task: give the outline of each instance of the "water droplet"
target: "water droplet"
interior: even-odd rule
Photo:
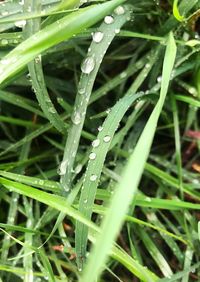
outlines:
[[[125,78],[127,75],[127,73],[125,71],[121,73],[120,76],[121,79]]]
[[[8,59],[2,59],[1,62],[2,65],[8,65],[10,62],[10,60]]]
[[[94,140],[92,143],[92,147],[96,148],[97,147],[99,146],[100,142],[100,140],[98,139]]]
[[[39,180],[38,184],[40,185],[44,185],[44,180]]]
[[[114,18],[111,16],[107,16],[104,18],[104,22],[107,24],[112,24],[114,22]]]
[[[98,129],[99,133],[100,132],[103,130],[103,126],[99,126]]]
[[[145,199],[147,202],[151,202],[151,198],[150,197],[146,197]]]
[[[24,5],[24,0],[20,0],[22,1],[19,1],[19,5]]]
[[[106,135],[103,139],[104,142],[106,143],[110,142],[111,138],[109,135]]]
[[[81,66],[81,71],[86,74],[90,74],[93,70],[95,66],[95,61],[93,57],[87,57],[83,62]]]
[[[9,15],[9,12],[7,11],[3,11],[2,14],[2,16],[6,16]]]
[[[162,76],[158,76],[160,77],[157,77],[157,81],[159,84],[162,80]]]
[[[83,164],[78,164],[75,168],[74,172],[76,173],[74,174],[79,174],[81,171],[83,166],[81,165]]]
[[[84,201],[85,205],[88,201],[86,198]]]
[[[92,181],[92,182],[97,180],[97,175],[93,174],[90,176],[90,181]]]
[[[85,88],[80,88],[78,91],[79,94],[82,95],[85,93]]]
[[[100,43],[102,40],[104,36],[104,34],[102,32],[98,31],[94,33],[93,34],[93,41],[97,43]]]
[[[77,113],[73,113],[71,119],[73,123],[73,124],[77,125],[80,124],[81,120],[81,116],[79,112],[75,112]]]
[[[8,40],[6,39],[2,39],[1,42],[2,45],[7,45],[8,44]]]
[[[37,56],[35,59],[35,63],[37,64],[41,62],[41,55]]]
[[[17,21],[14,23],[16,27],[23,28],[26,24],[26,20],[19,20],[21,21]]]
[[[55,114],[56,112],[56,111],[54,107],[50,107],[48,110],[50,113]]]
[[[89,156],[90,161],[91,160],[95,160],[96,156],[96,153],[92,152],[91,152]]]
[[[58,169],[58,174],[61,175],[65,175],[67,166],[67,161],[62,161]]]
[[[119,34],[120,33],[120,29],[115,29],[115,34]]]
[[[115,14],[119,15],[123,15],[125,12],[125,10],[123,6],[119,6],[114,10]]]

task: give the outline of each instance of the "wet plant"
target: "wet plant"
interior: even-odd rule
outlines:
[[[199,110],[200,105],[199,22],[200,3],[196,0],[169,1],[135,0],[84,1],[74,0],[67,1],[53,0],[9,0],[0,2],[0,110],[1,139],[0,144],[0,234],[1,238],[0,255],[0,281],[81,281],[85,282],[106,281],[130,281],[163,282],[178,281],[182,282],[199,281],[200,273],[199,248],[200,228],[199,218],[200,202],[200,172],[199,151],[200,147]]]

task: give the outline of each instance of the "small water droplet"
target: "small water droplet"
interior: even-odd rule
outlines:
[[[98,139],[94,140],[92,143],[92,147],[96,148],[97,147],[99,146],[100,142],[100,140]]]
[[[115,29],[115,34],[119,34],[120,33],[120,29]]]
[[[85,205],[88,201],[86,198],[84,201]]]
[[[114,13],[115,11],[115,14],[119,15],[123,15],[125,12],[125,10],[123,6],[117,6],[119,7],[115,8]]]
[[[112,24],[114,22],[114,18],[111,16],[107,16],[104,18],[104,22],[107,24]]]
[[[2,45],[7,45],[8,44],[8,40],[6,39],[2,39],[1,42]]]
[[[103,130],[103,126],[99,126],[98,129],[99,133],[100,132]]]
[[[93,41],[97,43],[100,43],[102,40],[104,36],[104,34],[102,32],[98,31],[94,33],[93,34]]]
[[[93,57],[87,57],[83,62],[81,66],[81,71],[86,74],[90,74],[93,70],[95,66],[95,61]]]
[[[92,152],[91,152],[89,156],[90,161],[91,160],[95,160],[96,158],[96,153]]]
[[[159,84],[162,80],[162,76],[158,76],[160,77],[157,77],[157,81]]]
[[[23,28],[26,24],[26,20],[19,20],[21,21],[17,21],[14,23],[16,27]]]
[[[37,56],[35,59],[35,63],[38,64],[41,62],[41,55]]]
[[[145,199],[147,202],[151,202],[151,198],[150,197],[146,197]]]
[[[67,166],[67,161],[62,161],[58,169],[58,174],[61,175],[65,175]]]
[[[120,76],[121,79],[125,78],[127,75],[127,73],[125,71],[121,73]]]
[[[50,113],[55,114],[56,112],[56,111],[54,107],[50,107],[48,110]]]
[[[79,94],[81,95],[85,94],[85,88],[80,88],[78,91]]]
[[[8,65],[10,62],[10,60],[8,59],[2,59],[1,62],[2,65]]]
[[[103,139],[104,142],[106,143],[110,142],[111,138],[109,135],[106,135]]]
[[[76,173],[74,174],[79,174],[81,171],[83,166],[81,165],[83,164],[78,164],[75,168],[74,172]]]
[[[81,116],[79,112],[75,112],[77,113],[73,113],[71,119],[73,123],[73,124],[78,125],[81,123]]]
[[[97,175],[93,174],[90,176],[90,181],[94,182],[95,181],[97,180]]]
[[[39,180],[38,184],[40,185],[44,185],[44,180]]]

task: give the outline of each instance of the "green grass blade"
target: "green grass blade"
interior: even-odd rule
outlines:
[[[137,189],[150,149],[153,139],[157,124],[165,99],[170,81],[170,77],[173,67],[176,55],[176,45],[172,33],[170,33],[167,42],[167,46],[164,61],[160,97],[144,129],[133,153],[130,158],[123,174],[122,179],[116,190],[112,200],[107,214],[102,224],[101,233],[91,253],[82,277],[82,282],[93,281],[98,277],[101,272],[108,254],[121,226],[129,205]]]
[[[102,126],[102,131],[99,132],[97,139],[93,141],[92,150],[89,157],[90,159],[87,168],[84,180],[79,203],[79,211],[85,216],[90,219],[92,212],[92,208],[94,201],[96,193],[98,183],[102,170],[105,159],[115,132],[119,125],[119,124],[125,113],[132,104],[133,102],[142,97],[142,94],[135,94],[133,95],[128,95],[122,98],[112,109]],[[76,228],[76,245],[77,263],[79,268],[82,269],[83,267],[84,259],[86,254],[87,238],[88,231],[87,227],[82,224],[77,223]]]
[[[37,56],[49,48],[61,42],[70,38],[74,35],[79,33],[85,29],[91,26],[97,22],[105,16],[117,6],[125,1],[123,0],[112,0],[102,4],[87,7],[79,10],[70,14],[56,22],[46,27],[42,30],[30,37],[19,45],[4,58],[0,65],[0,75],[1,73],[0,83],[21,70],[26,64],[32,60]]]
[[[61,178],[60,180],[63,187],[64,191],[69,192],[71,184],[71,180],[74,163],[78,147],[82,129],[84,124],[87,109],[90,97],[97,74],[104,56],[114,37],[121,27],[127,20],[130,16],[130,12],[128,10],[129,7],[123,7],[123,13],[121,14],[114,13],[106,18],[101,25],[93,35],[93,39],[91,44],[88,50],[88,53],[82,64],[82,72],[80,80],[78,87],[78,91],[75,102],[73,112],[71,117],[72,123],[68,133],[68,137],[66,142],[63,159],[61,165],[62,169],[61,174]],[[108,23],[106,23],[106,19],[108,19]],[[111,21],[109,24],[109,19]]]

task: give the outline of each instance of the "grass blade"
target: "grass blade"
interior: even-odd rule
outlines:
[[[118,233],[129,205],[136,192],[149,152],[152,143],[158,120],[161,111],[164,103],[167,92],[171,74],[176,56],[176,45],[172,34],[171,32],[168,38],[166,51],[164,61],[160,97],[145,127],[133,153],[130,158],[123,174],[122,179],[111,202],[108,212],[102,224],[101,233],[91,253],[82,277],[82,282],[93,281],[100,275],[109,251]],[[106,238],[103,234],[107,234]]]

